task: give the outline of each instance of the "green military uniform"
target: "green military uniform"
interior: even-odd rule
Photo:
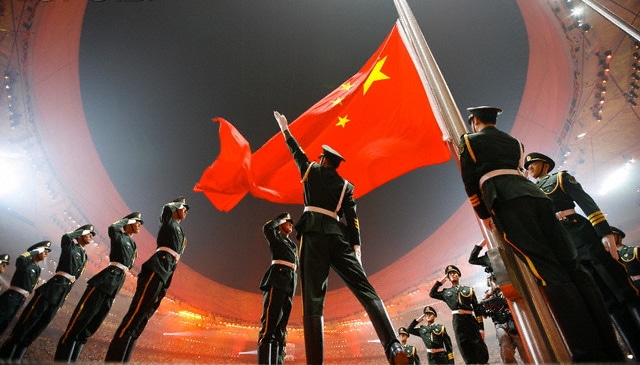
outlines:
[[[289,213],[284,213],[266,223],[263,227],[263,233],[269,244],[272,263],[264,274],[260,283],[260,288],[263,293],[263,310],[261,318],[261,327],[258,338],[258,364],[282,364],[284,360],[286,345],[287,326],[292,307],[297,280],[296,267],[298,262],[295,243],[279,231],[279,226],[286,221],[293,222]]]
[[[482,312],[480,311],[474,289],[468,286],[456,285],[440,290],[443,284],[437,280],[430,291],[430,297],[436,299],[444,301],[452,311],[453,315],[453,327],[457,345],[466,364],[487,364],[489,359],[488,349],[484,341],[480,332],[484,330],[484,326]],[[449,265],[445,270],[445,274],[455,270],[460,276],[460,270],[453,265]]]
[[[0,295],[0,335],[2,335],[26,299],[33,291],[38,282],[41,271],[40,267],[33,258],[43,252],[38,248],[42,248],[51,251],[51,241],[43,241],[33,245],[16,259],[16,269],[13,275],[9,288]]]
[[[628,274],[636,287],[636,288],[640,289],[640,256],[639,247],[635,246],[631,246],[620,244],[618,251],[620,260],[627,270]],[[613,233],[619,235],[621,239],[625,239],[626,235],[623,231],[616,227],[611,227]]]
[[[142,223],[141,213],[133,212],[122,219],[110,225],[108,229],[108,234],[110,238],[110,264],[88,280],[86,289],[79,301],[70,319],[66,330],[59,340],[54,359],[58,361],[76,361],[88,339],[97,331],[108,314],[117,294],[120,290],[125,281],[127,272],[132,266],[137,255],[136,242],[122,230],[128,224],[138,222]]]
[[[481,256],[478,255],[482,249],[480,245],[475,245],[471,253],[468,261],[470,264],[483,266],[488,274],[488,282],[491,292],[489,296],[485,293],[485,298],[478,303],[485,318],[490,317],[492,320],[496,329],[496,335],[500,348],[500,356],[503,363],[506,364],[516,363],[517,361],[515,357],[516,349],[521,356],[525,353],[517,328],[507,301],[499,286],[495,282],[495,278],[489,257],[485,254]]]
[[[401,344],[404,351],[408,360],[408,365],[419,365],[421,364],[419,355],[415,346],[406,343],[401,343]],[[404,335],[408,338],[410,335],[405,327],[400,327],[398,330],[399,335]]]
[[[519,141],[494,127],[497,115],[502,110],[492,107],[468,108],[471,113],[470,121],[475,123],[477,118],[483,122],[485,127],[476,133],[466,134],[461,137],[459,147],[462,180],[471,204],[479,218],[486,219],[492,217],[495,224],[503,233],[506,243],[513,247],[515,253],[528,267],[544,291],[566,339],[574,361],[588,361],[592,362],[623,361],[624,356],[618,346],[615,333],[598,288],[590,274],[578,261],[576,249],[568,234],[556,218],[553,203],[539,188],[520,173],[520,163],[523,147]]]
[[[450,337],[448,334],[444,325],[435,323],[418,326],[419,323],[415,318],[407,329],[408,333],[419,336],[422,340],[426,347],[428,355],[427,354],[429,364],[454,364],[454,356],[452,342]],[[433,313],[437,318],[437,313],[434,308],[430,306],[426,306],[423,311],[423,313]]]
[[[63,235],[61,241],[61,252],[55,275],[47,282],[35,290],[35,294],[23,311],[10,336],[5,342],[0,350],[0,359],[20,360],[33,341],[40,335],[53,319],[59,309],[64,303],[76,280],[81,275],[85,268],[87,260],[87,255],[83,247],[76,241],[79,236],[90,234],[95,236],[94,227],[89,224]]]
[[[176,210],[189,209],[185,197],[180,197],[164,205],[160,220],[161,224],[157,237],[157,250],[142,266],[141,272],[138,276],[136,291],[133,297],[129,308],[122,320],[112,339],[105,358],[106,362],[128,362],[135,346],[136,341],[142,333],[148,321],[153,315],[159,306],[166,293],[179,260],[186,246],[187,242],[185,235],[178,221],[172,217]]]
[[[576,246],[579,260],[582,264],[592,275],[601,292],[610,315],[625,340],[636,357],[640,357],[640,297],[637,289],[632,283],[624,266],[613,258],[605,249],[601,240],[605,235],[613,233],[604,215],[591,196],[584,191],[580,183],[570,174],[566,170],[540,177],[536,184],[553,202],[557,217],[568,232]],[[531,153],[525,157],[525,169],[530,164],[536,161],[542,161],[550,165],[549,172],[555,164],[551,158],[539,153]],[[577,204],[588,218],[577,213],[574,209]]]
[[[379,296],[369,281],[354,251],[354,245],[361,245],[358,217],[356,213],[356,203],[353,197],[354,186],[339,175],[335,168],[326,167],[310,161],[296,140],[287,129],[285,133],[287,145],[301,174],[303,180],[305,211],[295,226],[300,240],[300,262],[303,305],[303,320],[305,336],[305,346],[308,363],[318,364],[323,362],[323,312],[330,266],[338,274],[365,309],[385,351],[388,360],[392,363],[397,359],[404,359],[404,353],[395,333],[383,303]],[[343,159],[340,154],[328,146],[323,145],[324,158],[329,159],[336,168]],[[344,219],[345,223],[340,222],[340,218]]]

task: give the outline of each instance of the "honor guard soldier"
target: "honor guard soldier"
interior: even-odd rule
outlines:
[[[410,335],[405,327],[400,327],[398,330],[398,334],[400,338],[400,342],[409,361],[409,365],[420,365],[420,359],[416,347],[406,343]]]
[[[5,342],[0,350],[0,359],[20,361],[27,349],[49,324],[65,301],[75,282],[86,268],[87,256],[84,247],[92,242],[95,235],[94,226],[88,223],[71,232],[65,233],[61,239],[61,252],[55,275],[43,285],[37,288],[33,297],[23,311],[10,336]]]
[[[589,194],[584,191],[580,183],[566,171],[551,173],[556,164],[551,158],[543,154],[535,152],[526,155],[524,166],[531,177],[537,180],[536,185],[553,201],[557,218],[569,233],[577,249],[578,259],[596,280],[614,324],[636,358],[640,358],[640,298],[638,289],[629,280],[628,274],[623,264],[618,261],[619,257],[612,230],[601,210]],[[588,218],[583,216],[575,211],[576,203]]]
[[[0,257],[0,274],[2,274],[5,272],[6,268],[10,263],[10,255],[8,254],[1,254]],[[3,290],[2,285],[0,285],[0,292]]]
[[[627,235],[619,228],[611,226],[611,229],[614,235],[614,238],[621,262],[625,265],[628,273],[636,288],[640,289],[640,254],[638,246],[630,246],[623,244],[623,240]]]
[[[137,255],[136,244],[132,237],[135,234],[139,233],[143,222],[141,212],[134,212],[115,222],[108,227],[108,234],[110,238],[110,262],[108,266],[88,280],[86,290],[77,305],[70,319],[66,330],[59,340],[56,352],[54,357],[55,361],[76,362],[86,342],[99,328],[109,312],[116,296],[125,282],[126,274],[132,266]]]
[[[448,265],[445,269],[445,276],[441,279],[436,281],[430,291],[430,297],[439,300],[444,301],[452,311],[453,317],[452,323],[458,348],[466,364],[487,364],[489,359],[488,349],[484,340],[484,325],[482,312],[480,311],[474,289],[472,287],[460,285],[459,280],[461,272],[455,265]],[[452,283],[451,287],[440,290],[447,279]]]
[[[479,245],[475,245],[468,260],[470,264],[483,266],[487,275],[487,284],[489,289],[485,294],[484,299],[478,303],[485,318],[490,317],[495,325],[496,335],[500,348],[500,356],[503,364],[509,364],[517,363],[515,356],[516,350],[522,357],[524,353],[524,348],[507,301],[496,281],[488,254],[478,255],[482,249],[488,242],[484,239]]]
[[[128,362],[135,346],[136,341],[142,333],[148,321],[156,311],[170,286],[173,275],[182,254],[187,244],[187,240],[180,224],[186,217],[189,207],[185,198],[181,196],[163,206],[160,221],[160,226],[157,236],[157,250],[142,266],[141,271],[138,277],[136,290],[128,310],[121,322],[112,339],[105,358],[106,362]]]
[[[41,269],[38,263],[45,260],[51,250],[51,241],[41,241],[29,247],[26,252],[20,255],[16,260],[16,268],[11,280],[10,287],[0,295],[0,335],[2,335],[18,311],[22,306],[28,296],[32,293],[36,286],[41,273]],[[9,255],[5,255],[7,262]]]
[[[260,288],[263,293],[263,310],[261,318],[261,327],[258,338],[258,363],[271,365],[284,363],[286,344],[287,326],[292,307],[297,280],[296,268],[298,263],[295,243],[288,236],[292,231],[294,222],[290,214],[285,212],[264,224],[263,233],[269,244],[271,255],[271,264],[265,273],[260,283]]]
[[[419,335],[426,347],[428,355],[428,364],[454,364],[454,356],[451,338],[448,334],[444,325],[434,323],[437,316],[436,310],[431,306],[425,306],[422,315],[412,321],[407,330],[410,334]],[[426,318],[427,324],[416,327]]]
[[[303,307],[303,322],[307,363],[312,364],[323,364],[324,349],[323,326],[323,313],[329,269],[333,268],[364,307],[383,347],[388,361],[392,364],[407,363],[406,354],[397,338],[383,302],[367,278],[361,263],[361,239],[355,201],[353,197],[354,186],[338,174],[337,169],[344,159],[335,149],[323,144],[319,163],[311,162],[288,128],[287,118],[276,111],[274,114],[289,149],[302,177],[303,190],[305,207],[304,212],[295,227],[299,237],[301,246],[300,261]]]
[[[468,119],[473,132],[461,136],[458,147],[462,180],[471,205],[485,227],[492,231],[498,228],[506,243],[513,247],[513,251],[528,268],[544,292],[567,344],[574,362],[615,362],[624,361],[624,356],[618,344],[615,332],[599,290],[593,278],[577,259],[575,245],[556,217],[553,202],[532,182],[523,176],[523,167],[519,164],[524,157],[522,144],[515,138],[496,128],[497,116],[503,111],[497,107],[481,106],[466,109],[471,113]]]

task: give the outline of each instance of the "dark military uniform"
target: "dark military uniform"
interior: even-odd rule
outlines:
[[[9,288],[0,295],[0,335],[2,335],[19,309],[24,304],[26,297],[32,293],[38,281],[41,272],[41,268],[33,257],[39,255],[41,251],[35,250],[40,247],[50,250],[51,245],[51,241],[43,241],[29,247],[28,251],[20,255],[16,260],[16,269],[13,275]]]
[[[404,353],[394,331],[383,303],[379,296],[369,281],[360,263],[356,257],[353,246],[361,244],[358,218],[356,212],[356,203],[353,197],[354,186],[339,175],[336,170],[310,161],[296,140],[287,130],[285,134],[286,142],[303,179],[305,211],[295,226],[300,240],[300,263],[303,304],[305,341],[305,346],[308,363],[323,363],[323,313],[329,270],[331,266],[366,310],[390,362],[397,356],[404,358]],[[344,159],[328,146],[323,146],[325,158],[333,159],[336,166]],[[341,222],[339,218],[344,218],[346,225]]]
[[[186,246],[187,241],[179,222],[172,217],[176,209],[189,208],[184,198],[180,197],[169,203],[164,205],[160,220],[161,224],[157,237],[157,250],[147,261],[142,264],[141,272],[138,276],[136,291],[133,297],[129,308],[122,320],[112,339],[105,358],[106,362],[128,362],[138,338],[142,333],[149,319],[153,316],[171,283],[172,277],[181,256]]]
[[[480,331],[484,331],[484,326],[482,312],[480,311],[474,289],[468,286],[458,285],[439,290],[443,284],[437,280],[430,291],[430,297],[444,301],[452,311],[453,315],[453,327],[457,345],[466,364],[488,364],[489,356],[486,344],[482,338]],[[453,270],[460,272],[455,266],[451,265],[446,268],[446,273]]]
[[[519,164],[522,154],[523,147],[518,140],[490,125],[485,126],[480,132],[462,135],[459,145],[461,172],[464,186],[472,206],[481,219],[493,218],[495,224],[503,232],[506,243],[513,247],[515,253],[528,267],[545,293],[572,353],[573,361],[623,361],[624,356],[617,343],[616,336],[601,295],[592,277],[578,261],[575,245],[556,217],[553,203],[537,186],[520,174]],[[483,113],[487,108],[469,108],[473,116],[487,123],[493,123]]]
[[[640,288],[640,256],[639,247],[635,246],[629,246],[622,244],[618,249],[620,260],[625,266],[630,277],[633,282],[637,288]]]
[[[416,347],[412,345],[406,343],[406,339],[403,340],[401,336],[401,344],[404,351],[409,362],[407,363],[410,365],[419,365],[421,364],[419,356]],[[410,335],[405,327],[400,327],[398,331],[399,335],[405,335],[407,339]]]
[[[525,353],[517,328],[507,301],[499,286],[494,282],[495,278],[489,257],[485,254],[481,256],[478,255],[482,249],[480,245],[475,245],[468,260],[470,264],[483,266],[488,274],[488,283],[490,287],[490,295],[485,294],[485,298],[478,303],[485,318],[490,317],[495,325],[496,331],[496,337],[500,346],[500,354],[502,362],[506,364],[512,363],[516,363],[515,355],[516,349],[521,356]]]
[[[258,338],[258,364],[283,364],[286,346],[287,325],[292,307],[297,280],[296,267],[298,262],[295,243],[279,231],[279,225],[287,221],[293,222],[288,212],[272,220],[268,221],[263,227],[263,233],[269,244],[272,262],[270,266],[265,273],[260,283],[260,288],[263,292],[263,310],[261,318],[261,327]]]
[[[70,319],[66,330],[59,340],[55,356],[55,361],[75,362],[87,341],[99,328],[109,312],[117,294],[120,290],[125,281],[127,272],[132,266],[137,255],[136,243],[130,235],[124,234],[123,229],[126,225],[138,221],[142,223],[141,213],[135,212],[108,226],[108,232],[110,239],[110,265],[88,280],[86,290],[77,305]]]
[[[586,269],[591,273],[603,296],[610,315],[636,357],[640,357],[640,297],[637,289],[632,283],[624,266],[613,258],[605,249],[600,238],[613,233],[604,215],[590,195],[586,193],[574,177],[564,170],[556,173],[549,174],[539,179],[536,185],[553,201],[558,219],[569,233],[576,246],[579,260]],[[525,167],[532,161],[531,156],[543,156],[547,160],[551,159],[541,154],[535,153],[527,156]],[[576,204],[581,208],[588,218],[576,213],[574,209]]]
[[[408,333],[419,336],[422,340],[426,347],[428,355],[428,364],[454,364],[454,356],[452,342],[450,337],[448,334],[444,325],[435,323],[424,325],[417,327],[419,323],[415,318],[407,329]],[[430,307],[426,307],[424,313],[429,311],[437,316],[437,314],[434,309]]]
[[[28,347],[44,330],[49,324],[65,301],[75,282],[86,268],[87,256],[84,248],[76,241],[79,236],[88,234],[95,235],[93,225],[85,225],[71,232],[65,233],[61,240],[61,252],[55,275],[47,282],[35,290],[35,294],[23,311],[10,336],[5,342],[0,350],[0,359],[20,360]]]

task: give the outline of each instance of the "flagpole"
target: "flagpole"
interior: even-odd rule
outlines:
[[[486,230],[479,220],[477,221],[490,248],[488,252],[497,281],[508,300],[510,308],[514,316],[526,353],[520,355],[524,363],[558,363],[571,362],[571,356],[545,299],[531,274],[522,262],[516,258],[510,247],[506,245],[499,234]],[[406,0],[393,0],[399,15],[399,27],[413,59],[432,106],[437,121],[451,149],[456,150],[456,141],[468,130],[449,89]],[[459,166],[459,153],[453,153]]]

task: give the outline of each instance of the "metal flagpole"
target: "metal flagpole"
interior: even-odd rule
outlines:
[[[627,34],[632,37],[638,41],[640,41],[640,31],[631,24],[627,22],[605,7],[597,1],[593,0],[582,0],[582,2],[601,15],[619,28]]]
[[[571,356],[550,310],[536,282],[522,261],[516,258],[512,250],[496,232],[487,231],[478,219],[479,225],[490,248],[488,252],[497,281],[508,300],[510,308],[514,316],[522,341],[527,353],[520,355],[525,363],[560,363],[571,362]],[[411,10],[405,0],[393,0],[399,15],[400,32],[415,63],[432,106],[437,121],[454,155],[459,167],[460,162],[456,142],[463,134],[468,132],[467,127]]]

